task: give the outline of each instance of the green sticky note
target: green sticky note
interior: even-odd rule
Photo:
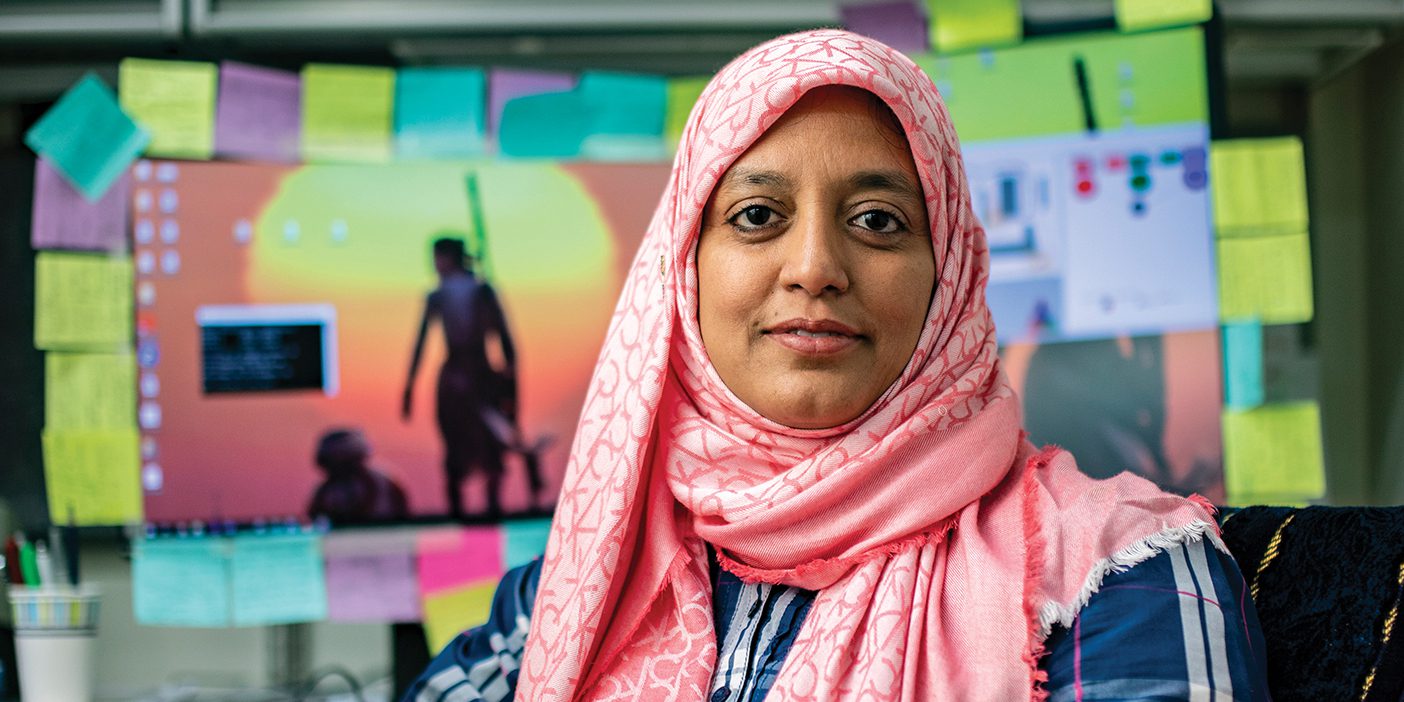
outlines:
[[[586,107],[589,123],[581,147],[581,155],[588,160],[639,161],[660,160],[667,153],[663,135],[668,93],[667,80],[661,76],[604,72],[585,72],[575,90]]]
[[[327,594],[320,536],[313,534],[243,534],[233,538],[230,566],[232,619],[235,626],[270,625],[324,620],[327,615]]]
[[[1300,140],[1294,137],[1266,139],[1248,139],[1212,142],[1210,149],[1210,168],[1215,226],[1219,237],[1307,231],[1308,216],[1303,149]]]
[[[503,567],[504,571],[527,563],[543,555],[546,547],[551,525],[551,519],[540,519],[506,521],[502,524],[504,545],[503,554],[504,560]]]
[[[139,432],[133,427],[129,429],[77,430],[44,430],[42,437],[46,489],[50,514],[55,520],[72,513],[76,524],[84,526],[133,524],[141,522],[143,514],[139,472]]]
[[[1229,504],[1238,505],[1308,500],[1321,497],[1326,492],[1318,405],[1314,401],[1267,405],[1247,411],[1226,410],[1222,417],[1225,464],[1225,486]]]
[[[1229,323],[1222,327],[1222,336],[1225,394],[1225,404],[1232,409],[1248,409],[1264,403],[1264,378],[1262,325],[1257,319]]]
[[[145,626],[224,627],[231,623],[228,539],[206,536],[202,538],[159,538],[134,541],[132,559],[133,608],[136,621]]]
[[[1009,48],[946,56],[927,54],[912,57],[936,83],[963,143],[1083,132],[1088,126],[1078,79],[1078,65],[1084,75],[1091,104],[1091,122],[1101,131],[1209,120],[1203,35],[1198,27],[1142,34],[1101,34],[1034,40]]]
[[[218,73],[215,63],[153,60],[128,58],[121,62],[119,68],[119,97],[122,108],[152,134],[146,151],[147,155],[194,159],[209,159],[213,152],[215,108]]]
[[[1171,26],[1179,26],[1206,22],[1213,16],[1212,0],[1115,0],[1115,14],[1118,26],[1124,31],[1136,31]]]
[[[675,149],[681,138],[682,133],[692,108],[710,81],[710,77],[684,77],[682,78],[669,78],[667,85],[667,102],[665,110],[665,136],[670,147]]]
[[[423,623],[427,640],[432,654],[438,653],[461,632],[487,622],[490,612],[497,583],[483,583],[447,589],[425,597],[423,601]]]
[[[89,202],[97,202],[147,145],[151,136],[122,111],[110,89],[94,74],[88,73],[66,92],[55,104],[25,135],[25,144],[47,159]]]
[[[588,107],[574,91],[531,95],[515,98],[505,103],[498,133],[499,148],[502,154],[513,157],[532,158],[574,158],[579,156],[590,126]]]
[[[127,257],[109,257],[105,255],[43,251],[36,256],[35,346],[47,350],[118,350],[131,347],[133,299],[131,258]]]
[[[395,74],[394,69],[321,64],[309,64],[302,70],[302,155],[304,161],[384,162],[390,158],[393,109],[395,98]]]
[[[1264,324],[1283,324],[1309,321],[1313,315],[1313,300],[1310,253],[1307,233],[1222,239],[1217,240],[1220,319],[1227,321],[1258,319]]]
[[[481,69],[431,67],[401,69],[395,78],[395,136],[397,156],[403,159],[460,158],[477,156],[483,153],[486,107],[486,75]]]
[[[45,399],[45,427],[51,430],[128,429],[136,426],[136,362],[131,353],[110,354],[50,352],[46,356]]]
[[[1022,18],[1019,0],[926,0],[933,48],[942,53],[1016,43],[1022,38]]]

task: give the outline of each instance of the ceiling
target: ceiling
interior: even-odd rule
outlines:
[[[355,0],[9,0],[0,5],[0,103],[52,100],[85,70],[96,70],[114,80],[116,59],[126,55],[237,59],[294,68],[309,60],[379,63],[392,65],[448,63],[567,68],[588,67],[681,74],[710,72],[745,48],[784,31],[839,23],[838,1],[825,0]],[[1396,36],[1404,25],[1404,0],[1218,0],[1212,31],[1223,37],[1223,70],[1230,85],[1256,87],[1308,85],[1329,79]],[[1113,0],[1022,0],[1027,35],[1113,28]]]

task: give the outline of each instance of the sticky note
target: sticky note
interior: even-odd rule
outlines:
[[[667,89],[667,104],[665,110],[665,137],[670,147],[675,149],[679,142],[692,108],[710,81],[710,77],[668,78]]]
[[[378,531],[336,531],[325,536],[323,542],[329,620],[348,622],[399,622],[420,621],[421,605],[416,568],[415,539],[413,533],[393,532],[387,533]]]
[[[585,72],[576,89],[584,105],[589,122],[580,147],[581,157],[594,160],[623,161],[645,161],[662,159],[667,152],[663,136],[667,97],[667,81],[662,76],[605,72]]]
[[[497,583],[493,582],[449,589],[425,597],[423,605],[423,622],[430,651],[435,655],[459,634],[488,620]]]
[[[1212,188],[1214,221],[1218,236],[1225,237],[1243,234],[1302,232],[1308,229],[1308,214],[1303,150],[1300,140],[1294,137],[1267,139],[1248,139],[1211,142],[1210,152],[1210,179]]]
[[[215,64],[202,62],[157,60],[126,58],[119,64],[119,99],[123,110],[151,133],[151,139],[145,151],[150,155],[192,159],[207,159],[213,154],[217,70]]]
[[[925,54],[912,57],[936,83],[963,143],[1083,132],[1087,127],[1077,68],[1080,63],[1090,96],[1093,121],[1099,131],[1209,121],[1203,32],[1197,27],[1154,32],[1131,34],[1112,33],[1030,40],[1016,46],[944,56]]]
[[[504,571],[527,563],[543,555],[547,544],[551,523],[551,519],[532,519],[507,521],[502,523],[504,547]]]
[[[392,152],[393,108],[395,96],[395,71],[385,68],[318,64],[309,64],[302,70],[302,153],[304,161],[333,161],[380,162],[388,160]]]
[[[1224,362],[1225,404],[1232,409],[1248,409],[1264,403],[1264,378],[1262,325],[1258,320],[1252,319],[1226,324],[1222,327],[1222,343]]]
[[[395,134],[397,156],[402,159],[462,158],[481,155],[484,150],[487,87],[486,74],[479,68],[402,68],[396,77]]]
[[[158,538],[133,541],[132,570],[133,606],[136,622],[147,626],[224,627],[231,623],[229,580],[228,539],[211,538]]]
[[[327,615],[327,594],[320,540],[317,534],[245,534],[233,537],[230,560],[231,605],[233,625],[240,626],[280,624],[323,620]]]
[[[489,134],[498,135],[506,104],[517,98],[532,95],[569,92],[575,87],[577,80],[571,73],[505,69],[493,69],[489,75],[487,121]]]
[[[297,73],[232,62],[222,62],[220,66],[219,89],[215,126],[215,151],[220,155],[234,158],[288,162],[298,160],[301,125],[301,79]]]
[[[51,430],[128,429],[136,426],[136,360],[132,353],[83,353],[49,352],[45,359],[45,428]]]
[[[498,527],[465,527],[422,532],[418,543],[418,573],[421,592],[431,594],[472,583],[485,582],[495,583],[502,577],[502,537]]]
[[[35,346],[47,350],[114,350],[128,347],[131,342],[132,314],[132,267],[130,258],[47,251],[38,253],[36,260]]]
[[[931,44],[940,53],[1018,43],[1022,36],[1022,18],[1019,0],[926,0],[926,8],[929,16]]]
[[[1133,31],[1206,22],[1212,17],[1212,0],[1115,0],[1115,16],[1119,28],[1124,31]]]
[[[151,136],[123,112],[111,90],[94,74],[88,73],[68,90],[55,104],[25,135],[25,144],[51,162],[70,183],[90,201],[98,200],[145,148]]]
[[[97,201],[90,201],[61,176],[57,169],[42,158],[36,160],[32,210],[31,243],[35,249],[60,249],[102,251],[123,251],[126,247],[126,225],[130,183],[130,176],[124,173]]]
[[[134,426],[128,429],[78,430],[44,430],[42,437],[46,490],[50,515],[68,515],[71,508],[76,523],[83,526],[132,524],[141,522],[143,513],[139,477],[139,433]]]
[[[499,150],[503,155],[522,158],[549,158],[566,159],[578,157],[591,125],[587,115],[588,107],[575,92],[567,92],[525,96],[513,99],[504,106],[498,132]]]
[[[917,0],[893,0],[884,2],[844,4],[839,7],[841,23],[846,29],[878,40],[900,51],[911,53],[926,51],[930,46],[928,35],[928,22]]]
[[[1318,405],[1314,401],[1266,405],[1246,411],[1225,410],[1222,417],[1225,464],[1225,486],[1229,504],[1270,503],[1318,498],[1326,492]]]
[[[1264,324],[1283,324],[1309,321],[1314,313],[1310,253],[1307,233],[1292,234],[1221,239],[1217,241],[1220,309],[1220,319],[1230,321],[1256,318]]]

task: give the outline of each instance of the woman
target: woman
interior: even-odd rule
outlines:
[[[1172,496],[1129,474],[1099,483],[1080,475],[1066,452],[1032,447],[1023,439],[1017,402],[998,366],[993,326],[984,299],[988,259],[982,231],[972,215],[955,132],[930,80],[906,58],[877,42],[842,31],[820,30],[775,39],[746,53],[718,73],[692,111],[669,185],[628,278],[586,401],[545,558],[506,577],[489,623],[450,645],[410,693],[409,699],[501,699],[546,700],[828,700],[1019,700],[1055,693],[1073,698],[1262,699],[1251,603],[1234,597],[1242,578],[1223,557],[1207,504]]]

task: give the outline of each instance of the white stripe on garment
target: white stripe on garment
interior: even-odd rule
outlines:
[[[452,689],[444,696],[440,698],[440,702],[477,702],[482,697],[478,690],[470,684],[464,683]]]
[[[745,664],[744,659],[738,669],[736,660],[744,634],[749,631],[755,622],[749,616],[749,611],[759,601],[763,602],[765,598],[769,596],[772,585],[761,582],[761,584],[748,584],[742,587],[732,614],[731,621],[727,623],[727,633],[724,644],[720,650],[710,689],[714,690],[730,685],[731,680],[736,679],[744,682]],[[739,698],[741,684],[727,697],[727,702]],[[737,626],[742,621],[746,622],[744,626]]]
[[[1221,606],[1212,606],[1207,603],[1204,609],[1207,627],[1209,650],[1216,702],[1233,702],[1233,688],[1228,662],[1224,615]],[[1219,601],[1211,576],[1203,540],[1189,543],[1184,547],[1189,556],[1189,561],[1204,596],[1215,603]]]
[[[1182,593],[1193,593],[1178,595],[1182,631],[1190,691],[1190,702],[1210,702],[1211,698],[1202,631],[1200,601],[1195,597],[1199,592],[1190,573],[1183,546],[1176,546],[1166,551],[1170,558],[1177,588]]]
[[[424,687],[416,697],[416,702],[441,702],[445,692],[467,679],[463,670],[458,666],[451,666],[430,677],[426,682]]]

